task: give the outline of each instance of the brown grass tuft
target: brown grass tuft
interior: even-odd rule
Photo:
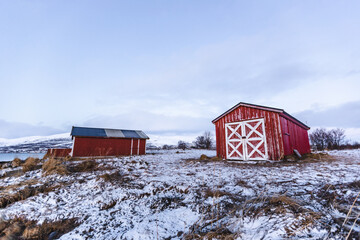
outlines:
[[[75,219],[66,219],[55,222],[45,222],[39,225],[36,222],[21,218],[16,218],[9,221],[0,222],[0,239],[36,239],[43,240],[52,239],[56,239],[75,228],[78,224]]]
[[[119,170],[115,172],[110,174],[108,173],[101,175],[98,177],[100,178],[107,182],[121,182],[126,181],[127,178],[123,178],[127,176],[126,175],[122,175]]]
[[[15,193],[9,194],[4,195],[0,197],[0,208],[4,208],[9,205],[15,202],[27,199],[28,198],[36,195],[40,193],[44,193],[48,192],[53,191],[59,187],[60,186],[49,186],[45,184],[43,185],[34,187],[30,186],[28,186]]]
[[[217,156],[215,156],[209,159],[212,161],[222,161],[223,159]]]
[[[290,207],[297,212],[301,207],[297,202],[296,200],[284,195],[280,195],[278,196],[274,196],[269,199],[269,201],[270,205],[279,206],[283,207],[285,205]]]
[[[53,174],[65,175],[69,174],[69,172],[63,160],[51,158],[45,162],[42,167],[42,169],[45,174],[45,176]]]
[[[98,163],[94,160],[85,160],[75,165],[70,166],[69,169],[72,172],[91,172],[95,170],[98,165]]]
[[[22,166],[23,173],[24,172],[26,172],[38,169],[39,167],[37,166],[39,162],[40,162],[38,158],[28,157],[25,161],[25,162]]]
[[[111,201],[110,203],[102,205],[101,208],[101,210],[107,210],[114,207],[116,205],[117,201],[115,200]]]
[[[209,197],[216,197],[216,198],[224,196],[231,196],[232,194],[230,193],[218,190],[214,190],[207,188],[204,192],[204,198],[207,199]]]
[[[197,233],[186,233],[183,237],[182,239],[187,240],[195,240],[193,239],[200,240],[210,240],[214,239],[229,240],[233,240],[238,238],[237,234],[231,233],[227,228],[223,228],[221,227],[213,231]]]
[[[14,168],[15,167],[19,167],[22,163],[21,159],[17,158],[15,158],[11,163],[12,167]]]
[[[200,160],[206,160],[210,159],[207,155],[203,154],[200,156]]]

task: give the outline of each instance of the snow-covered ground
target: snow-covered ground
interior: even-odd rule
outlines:
[[[219,239],[230,236],[235,239],[344,239],[350,230],[360,210],[360,199],[356,200],[346,224],[342,227],[343,222],[356,197],[360,191],[360,150],[336,151],[329,152],[330,156],[320,155],[321,159],[308,159],[296,162],[271,162],[257,164],[207,160],[199,161],[200,154],[215,156],[215,151],[197,150],[188,150],[184,151],[168,150],[142,156],[95,160],[100,164],[94,172],[78,172],[63,176],[57,175],[44,176],[41,169],[36,170],[19,175],[0,178],[0,198],[13,194],[23,187],[22,183],[32,183],[35,187],[47,184],[56,186],[53,191],[38,194],[21,201],[15,202],[0,210],[0,220],[6,221],[20,216],[39,222],[76,218],[79,225],[60,238],[65,239],[190,239],[202,236],[210,239],[215,236]],[[360,218],[352,230],[352,234],[349,239],[359,239],[360,225]],[[119,172],[118,177],[114,179],[103,177],[105,173],[111,174]]]

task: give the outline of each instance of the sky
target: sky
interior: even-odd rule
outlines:
[[[246,102],[284,109],[311,127],[344,128],[349,140],[360,140],[360,27],[359,1],[213,1],[209,0],[187,1],[24,1],[0,1],[0,138],[15,138],[36,135],[46,135],[69,132],[72,126],[103,127],[126,129],[140,129],[150,134],[171,135],[186,135],[215,130],[211,120],[239,102]]]

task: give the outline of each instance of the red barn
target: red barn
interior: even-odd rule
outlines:
[[[106,156],[135,155],[141,155],[145,154],[146,142],[149,138],[146,134],[139,130],[126,130],[114,129],[94,128],[76,127],[72,127],[71,135],[73,140],[73,147],[71,153],[72,158],[73,157]]]
[[[301,154],[310,153],[310,147],[308,135],[309,127],[281,109],[263,106],[240,102],[236,105],[212,121],[215,125],[216,135],[216,147],[218,156],[224,159],[247,160],[281,160],[284,156],[293,154],[295,149]]]

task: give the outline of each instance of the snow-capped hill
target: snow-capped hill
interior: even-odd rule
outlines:
[[[50,148],[67,148],[72,146],[72,141],[69,133],[64,133],[60,134],[46,136],[35,136],[25,137],[13,139],[8,139],[0,138],[0,153],[6,153],[37,152],[43,152]]]
[[[68,133],[61,133],[63,134],[58,134],[46,136],[32,136],[17,138],[12,139],[0,138],[0,147],[17,145],[27,143],[32,143],[45,141],[49,140],[62,139],[68,138],[66,139],[71,139],[70,134]]]

